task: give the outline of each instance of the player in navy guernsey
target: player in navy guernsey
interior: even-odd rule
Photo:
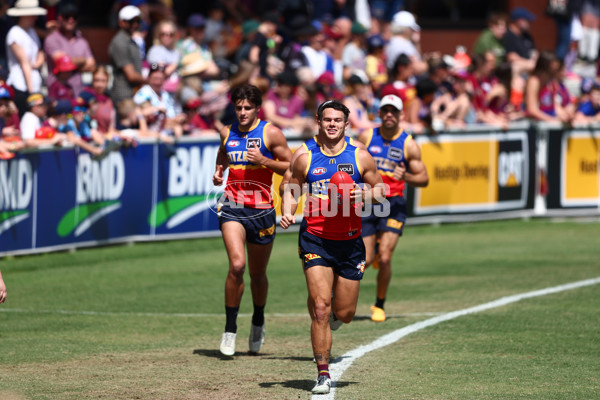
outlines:
[[[226,323],[220,346],[220,352],[231,357],[235,352],[235,342],[237,330],[237,316],[244,288],[244,274],[246,263],[246,249],[248,256],[248,265],[254,309],[249,340],[249,351],[255,353],[259,351],[264,339],[264,309],[267,297],[268,285],[266,270],[274,240],[276,219],[271,193],[272,177],[273,173],[282,174],[288,169],[291,152],[281,131],[270,123],[257,119],[262,99],[261,91],[251,84],[233,89],[231,98],[234,105],[238,122],[224,128],[221,132],[221,146],[218,153],[213,183],[218,186],[224,183],[224,168],[229,167],[229,174],[222,203],[218,211],[220,227],[229,259],[229,271],[226,279],[225,294]]]
[[[400,128],[403,104],[400,98],[394,95],[386,95],[381,99],[379,113],[382,124],[379,128],[364,132],[358,138],[365,146],[376,162],[377,168],[388,188],[386,196],[390,204],[389,215],[379,216],[373,209],[363,220],[363,230],[362,234],[366,250],[366,261],[368,266],[373,262],[374,268],[378,268],[376,301],[372,309],[371,319],[376,322],[385,322],[384,304],[391,277],[391,259],[399,237],[402,233],[406,219],[405,183],[418,187],[424,187],[428,185],[428,176],[426,168],[421,158],[421,152],[419,147],[412,137]]]
[[[368,152],[351,145],[345,140],[349,111],[346,106],[337,101],[327,101],[320,106],[317,113],[319,146],[307,147],[305,153],[298,156],[292,167],[292,174],[283,194],[281,226],[286,229],[296,221],[294,216],[303,185],[308,184],[309,189],[304,213],[306,224],[299,234],[299,249],[308,289],[308,309],[312,320],[311,329],[311,339],[318,370],[318,377],[312,393],[328,393],[331,385],[328,369],[332,340],[331,329],[336,329],[343,323],[349,323],[355,314],[360,282],[364,273],[365,251],[360,233],[361,229],[360,211],[363,201],[370,202],[385,198],[385,189],[373,159]],[[346,204],[339,206],[337,200],[332,204],[329,198],[329,180],[336,171],[343,171],[349,174],[355,183]]]

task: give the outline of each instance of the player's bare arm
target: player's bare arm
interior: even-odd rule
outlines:
[[[408,163],[408,169],[404,165],[402,166],[404,170],[403,177],[406,183],[414,187],[425,187],[428,185],[429,179],[426,167],[421,157],[421,150],[417,143],[413,139],[406,142],[405,156]]]
[[[262,154],[257,146],[248,150],[247,155],[247,160],[252,163],[258,165],[263,165],[279,175],[283,175],[286,170],[289,166],[292,155],[291,151],[288,146],[285,137],[279,128],[272,125],[269,125],[265,132],[265,144],[269,146],[274,158],[272,159],[266,157]]]
[[[221,144],[218,151],[216,161],[216,165],[215,172],[213,176],[213,183],[215,186],[219,186],[223,184],[224,180],[223,175],[228,166],[229,160],[225,148],[225,141],[227,137],[229,131],[229,127],[224,127],[220,132]]]
[[[282,217],[279,225],[286,230],[291,224],[296,222],[295,214],[298,204],[298,200],[301,195],[301,188],[305,181],[305,171],[307,167],[308,159],[307,152],[299,156],[292,166],[291,176],[290,176],[289,181],[285,186],[282,198]]]

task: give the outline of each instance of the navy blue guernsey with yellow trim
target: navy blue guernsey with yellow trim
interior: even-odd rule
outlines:
[[[305,173],[306,181],[309,185],[309,194],[306,203],[304,216],[307,223],[307,232],[324,239],[339,240],[346,240],[360,236],[361,227],[360,208],[356,205],[352,205],[345,216],[342,208],[338,209],[337,200],[334,205],[330,205],[330,201],[328,193],[330,179],[335,172],[342,171],[348,173],[357,184],[362,184],[362,168],[359,163],[357,153],[359,149],[345,142],[343,149],[338,154],[332,155],[325,154],[320,146],[307,152],[308,158],[307,167]],[[334,211],[332,216],[328,213]]]

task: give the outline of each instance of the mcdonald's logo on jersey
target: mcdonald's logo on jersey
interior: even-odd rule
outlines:
[[[336,159],[332,158],[329,159],[329,164],[337,164],[337,163]]]

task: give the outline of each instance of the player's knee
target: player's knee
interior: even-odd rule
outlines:
[[[352,321],[355,314],[355,309],[345,309],[347,310],[336,311],[335,316],[336,314],[336,318],[340,320],[344,323],[349,323]]]
[[[389,265],[391,262],[392,256],[391,252],[381,252],[379,256],[380,257],[379,259],[380,265],[382,264]]]
[[[314,313],[313,318],[316,322],[321,323],[328,323],[331,310],[331,305],[329,301],[319,299],[315,299],[314,304]]]
[[[243,277],[243,276],[245,272],[245,262],[242,260],[237,261],[233,259],[230,263],[230,267],[229,274],[237,278],[239,277]]]

